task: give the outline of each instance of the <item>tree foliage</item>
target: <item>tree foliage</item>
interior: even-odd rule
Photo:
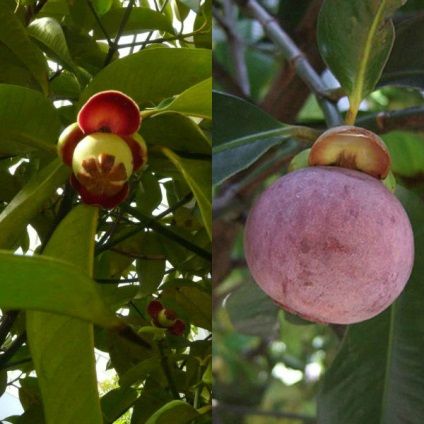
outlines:
[[[18,386],[23,415],[6,418],[10,423],[162,423],[172,416],[175,423],[211,421],[211,280],[211,206],[210,191],[211,169],[211,6],[209,1],[101,1],[83,0],[17,1],[7,0],[0,6],[0,306],[2,313],[0,325],[0,390],[2,395],[10,384]],[[139,132],[148,145],[148,164],[130,178],[130,194],[123,203],[110,211],[84,205],[67,180],[71,171],[57,157],[56,144],[62,130],[75,121],[80,108],[92,94],[108,90],[118,90],[131,97],[141,109],[142,122]],[[184,334],[174,335],[151,319],[147,307],[154,298],[186,324]],[[94,349],[109,356],[108,368],[116,373],[112,387],[99,395]]]
[[[217,401],[214,414],[221,423],[373,423],[420,423],[424,418],[424,411],[419,400],[424,394],[423,339],[423,304],[422,281],[424,210],[424,152],[423,49],[421,40],[423,7],[419,1],[347,0],[257,2],[253,0],[235,2],[223,0],[214,4],[214,77],[213,110],[216,126],[213,148],[214,331],[214,395]],[[310,145],[324,129],[346,123],[366,128],[380,135],[388,146],[397,183],[396,194],[408,213],[415,235],[415,265],[406,289],[391,307],[373,319],[348,326],[313,324],[282,311],[256,286],[246,268],[242,246],[243,226],[251,204],[266,186],[285,173],[292,158]]]

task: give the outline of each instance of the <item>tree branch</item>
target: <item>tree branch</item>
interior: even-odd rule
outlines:
[[[328,88],[317,73],[303,53],[284,30],[280,26],[278,22],[255,0],[239,0],[238,3],[240,8],[243,12],[257,20],[263,27],[268,36],[281,51],[296,73],[315,95],[324,113],[327,123],[329,127],[340,125],[344,122],[335,104],[327,98]]]

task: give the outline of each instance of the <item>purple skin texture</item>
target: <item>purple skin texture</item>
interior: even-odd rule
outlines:
[[[400,202],[379,180],[362,172],[336,167],[317,167],[303,168],[286,175],[265,190],[254,206],[247,220],[244,243],[247,263],[252,276],[260,287],[283,308],[308,320],[325,323],[349,324],[366,320],[378,314],[388,307],[399,295],[408,281],[414,261],[414,246],[412,229],[408,218]]]

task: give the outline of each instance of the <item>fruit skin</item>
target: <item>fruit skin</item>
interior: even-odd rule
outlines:
[[[362,172],[336,167],[318,167],[297,170],[279,179],[262,194],[249,215],[246,226],[244,243],[247,263],[251,273],[258,285],[282,307],[311,321],[326,323],[348,324],[366,320],[382,312],[398,297],[408,280],[413,266],[414,252],[413,234],[409,220],[400,202],[380,181]]]

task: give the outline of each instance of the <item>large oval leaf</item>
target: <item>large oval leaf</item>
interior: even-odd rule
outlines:
[[[17,17],[8,7],[5,6],[0,9],[0,42],[7,46],[20,61],[24,67],[30,71],[32,76],[45,95],[49,93],[48,83],[47,66],[46,61],[42,53],[30,40],[23,26]]]
[[[190,87],[210,77],[211,73],[211,51],[202,49],[172,48],[155,48],[148,50],[144,50],[112,63],[97,75],[83,93],[80,102],[80,106],[92,95],[100,91],[111,89],[120,90],[133,98],[136,102],[144,107],[157,105],[163,100],[181,93]]]
[[[212,79],[210,78],[197,84],[183,92],[165,108],[165,110],[178,112],[190,116],[212,119],[212,99],[211,95],[212,91]]]
[[[347,423],[351,424],[378,423],[392,424],[417,423],[424,422],[424,410],[422,402],[424,395],[424,365],[421,354],[424,350],[424,286],[421,281],[424,271],[424,206],[421,199],[401,188],[399,194],[408,213],[414,230],[416,251],[413,272],[404,292],[392,306],[380,315],[370,320],[350,326],[346,335],[341,349],[326,375],[322,384],[318,402],[318,421],[323,424],[334,424]]]
[[[14,255],[5,251],[0,251],[0,308],[11,309],[20,309],[46,311],[71,316],[107,327],[122,327],[121,323],[102,300],[95,282],[85,274],[68,263],[50,258],[38,256],[31,257]]]
[[[174,33],[174,31],[171,19],[159,12],[146,7],[136,7],[132,9],[124,28],[123,35],[137,34],[154,30],[164,31],[170,33]],[[114,38],[120,29],[123,18],[126,13],[127,7],[123,8],[116,8],[112,9],[102,16],[100,22],[110,38]],[[103,32],[99,25],[96,25],[94,29],[94,37],[97,39],[104,39],[105,37]]]
[[[0,87],[0,154],[8,155],[11,154],[22,154],[39,149],[52,152],[56,154],[56,150],[55,146],[60,132],[60,120],[58,111],[53,105],[51,101],[35,91],[22,87],[11,85],[2,84]]]
[[[401,22],[396,28],[396,36],[392,52],[386,65],[379,83],[380,86],[387,85],[403,85],[409,87],[413,87],[424,88],[424,50],[422,41],[424,38],[424,17],[419,15],[413,18]]]
[[[32,357],[36,369],[43,400],[46,423],[58,423],[69,424],[77,422],[84,422],[92,424],[103,424],[97,385],[95,366],[93,325],[75,318],[45,312],[27,311],[27,334]],[[58,227],[44,250],[43,255],[65,261],[88,277],[92,274],[95,233],[97,225],[98,209],[84,205],[80,205],[72,210],[65,218]],[[27,279],[26,284],[33,284],[32,279]],[[73,280],[71,287],[77,284],[77,280]],[[87,284],[92,285],[92,281],[88,280]],[[80,395],[84,387],[84,396]]]
[[[272,147],[279,144],[286,138],[281,133],[285,126],[257,107],[239,98],[222,93],[214,92],[213,97],[214,137],[213,144],[214,149],[213,160],[212,183],[217,184],[249,166],[258,159]],[[237,146],[223,151],[230,143]]]
[[[404,4],[406,0],[325,0],[323,4],[319,15],[317,32],[319,49],[324,60],[348,95],[350,102],[353,121],[356,116],[359,105],[363,98],[372,92],[379,79],[390,53],[394,39],[394,31],[392,22],[390,18],[394,11]]]
[[[36,19],[26,28],[31,37],[39,44],[41,49],[47,53],[50,57],[62,66],[73,72],[79,73],[77,66],[74,64],[66,42],[65,36],[59,23],[53,18],[46,17],[44,18]]]
[[[204,161],[184,159],[175,154],[175,153],[166,147],[162,147],[162,151],[178,169],[191,189],[197,201],[202,214],[203,222],[210,238],[212,237],[212,219],[211,196],[210,179],[211,181],[211,165],[210,161]]]
[[[0,214],[0,249],[11,249],[22,233],[31,219],[38,213],[48,199],[53,195],[56,190],[66,179],[70,173],[70,169],[64,165],[60,159],[56,159],[38,173],[25,185]]]

